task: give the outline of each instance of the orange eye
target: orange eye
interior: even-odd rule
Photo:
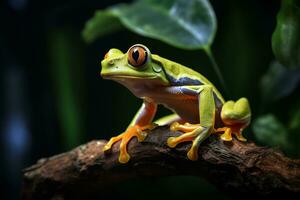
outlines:
[[[128,51],[128,60],[129,64],[135,67],[139,67],[144,65],[147,62],[148,58],[148,52],[143,46],[139,45],[133,45]]]

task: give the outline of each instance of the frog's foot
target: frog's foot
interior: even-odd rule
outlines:
[[[177,122],[175,122],[170,126],[170,130],[175,131],[181,131],[185,133],[177,137],[172,137],[168,138],[167,143],[170,148],[174,148],[175,147],[180,143],[190,141],[192,142],[192,145],[190,149],[187,154],[188,158],[191,160],[197,160],[198,158],[198,150],[199,146],[201,143],[203,141],[208,137],[210,133],[210,129],[204,127],[199,124],[192,124],[186,123],[182,125]]]
[[[215,131],[218,132],[223,132],[225,133],[221,134],[220,138],[224,141],[232,141],[232,134],[234,134],[236,138],[240,141],[243,141],[244,142],[248,140],[244,137],[243,137],[242,133],[242,129],[229,127],[221,127],[223,128],[219,128]]]
[[[190,132],[199,127],[201,125],[199,124],[191,124],[187,122],[183,124],[180,124],[179,122],[175,122],[170,125],[170,130],[173,131],[179,131],[186,132],[184,133]]]
[[[115,137],[112,137],[109,141],[104,147],[103,150],[104,152],[110,150],[113,144],[119,141],[120,140],[122,140],[120,145],[120,149],[119,162],[122,163],[126,163],[129,161],[130,157],[130,156],[127,151],[127,145],[129,142],[133,137],[137,137],[138,141],[139,142],[143,142],[147,135],[145,131],[143,130],[155,128],[154,127],[154,125],[149,125],[141,127],[137,125],[136,125],[128,128],[126,131],[119,135]]]

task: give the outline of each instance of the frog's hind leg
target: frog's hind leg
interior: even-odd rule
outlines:
[[[216,132],[225,132],[220,136],[222,140],[227,141],[231,141],[232,139],[232,135],[235,135],[238,140],[242,141],[246,141],[246,138],[243,137],[242,132],[249,124],[251,119],[251,111],[249,103],[247,99],[246,98],[242,98],[235,102],[233,101],[229,101],[225,102],[222,108],[221,114],[221,118],[224,124],[224,127],[220,128],[217,129]]]
[[[184,127],[185,134],[183,134],[177,137],[172,137],[168,138],[168,139],[167,143],[169,147],[173,148],[177,146],[177,144],[188,141],[192,141],[200,134],[203,129],[204,128],[199,125],[197,128],[188,128],[183,125],[178,124],[178,125],[176,129],[171,127],[171,130],[183,130],[182,128]],[[171,125],[174,126],[174,124]]]
[[[181,131],[187,133],[185,132],[190,132],[194,130],[194,129],[199,127],[201,125],[199,124],[191,124],[187,122],[183,124],[180,124],[179,122],[175,122],[171,124],[170,129],[170,130],[175,131]]]
[[[216,133],[221,132],[222,132],[224,133],[220,135],[220,138],[224,141],[232,141],[232,135],[236,135],[235,136],[239,141],[243,141],[244,142],[248,140],[242,135],[242,132],[244,130],[238,127],[222,127],[224,128],[219,128],[215,131]]]
[[[209,129],[206,128],[199,125],[192,125],[194,126],[186,127],[188,128],[183,130],[186,131],[191,130],[191,131],[181,135],[177,137],[170,137],[167,142],[168,146],[172,148],[176,147],[179,143],[191,141],[192,143],[191,149],[188,151],[187,155],[190,160],[197,160],[198,158],[198,150],[199,146],[203,140],[204,141],[210,134]]]
[[[171,125],[170,128],[173,131],[181,131],[185,133],[177,137],[170,137],[167,142],[169,147],[174,148],[178,144],[184,142],[191,141],[192,143],[191,149],[188,151],[187,155],[190,160],[198,160],[198,149],[200,144],[212,133],[214,129],[215,109],[215,105],[212,87],[208,86],[199,86],[199,94],[198,98],[199,102],[199,108],[200,124],[191,124],[187,123],[183,124],[180,124],[176,122]]]

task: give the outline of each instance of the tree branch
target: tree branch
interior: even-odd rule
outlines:
[[[199,149],[199,161],[189,161],[186,156],[187,150],[191,147],[190,143],[182,144],[178,145],[175,149],[171,149],[166,145],[167,137],[181,134],[178,132],[171,132],[168,127],[160,127],[148,132],[150,133],[143,143],[138,143],[136,139],[132,139],[128,146],[129,151],[131,158],[130,162],[126,164],[119,164],[118,159],[119,152],[118,149],[119,143],[115,144],[111,152],[103,154],[102,149],[106,141],[102,140],[90,142],[80,146],[71,151],[48,158],[41,159],[34,165],[24,170],[22,197],[24,199],[48,199],[58,197],[63,199],[68,197],[72,198],[81,196],[85,198],[98,193],[100,187],[108,187],[114,183],[139,177],[151,176],[188,175],[203,177],[218,188],[231,194],[236,194],[241,193],[249,195],[275,195],[279,193],[293,193],[300,192],[300,160],[293,160],[286,157],[278,151],[269,148],[259,147],[251,142],[243,143],[234,139],[232,142],[223,142],[216,136],[211,136],[203,143]]]

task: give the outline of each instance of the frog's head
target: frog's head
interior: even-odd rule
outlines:
[[[136,44],[129,48],[129,49],[125,54],[121,51],[114,48],[109,50],[106,54],[104,58],[101,63],[102,67],[101,74],[102,78],[111,79],[119,82],[126,86],[130,86],[135,85],[134,87],[138,86],[138,84],[145,85],[151,85],[155,84],[164,85],[168,85],[168,81],[164,72],[163,68],[162,63],[157,60],[155,60],[148,48],[145,46],[140,44]]]

